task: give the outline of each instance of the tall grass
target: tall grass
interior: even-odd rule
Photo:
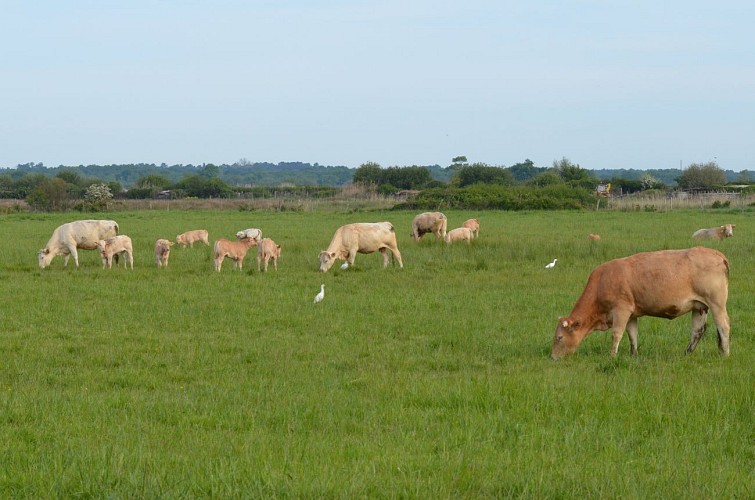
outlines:
[[[81,269],[63,269],[60,257],[46,270],[38,270],[35,254],[57,225],[76,216],[15,214],[0,216],[0,305],[0,436],[5,444],[0,459],[0,495],[8,497],[230,497],[592,497],[744,498],[753,497],[753,346],[755,284],[750,277],[755,259],[752,215],[738,211],[650,213],[592,212],[448,212],[450,229],[473,215],[481,218],[481,236],[469,246],[408,238],[413,212],[328,213],[172,211],[108,213],[134,241],[136,270],[103,270],[95,252],[81,252]],[[705,244],[722,250],[731,260],[729,312],[732,324],[732,356],[718,356],[714,332],[703,339],[694,355],[684,356],[690,321],[640,318],[640,355],[631,359],[626,339],[617,358],[609,358],[610,334],[593,332],[573,357],[557,363],[547,359],[557,316],[569,313],[592,268],[606,260],[640,251],[689,247],[694,229],[735,222],[735,237]],[[157,270],[151,253],[154,240],[205,227],[213,240],[256,226],[283,246],[278,272],[258,273],[252,252],[240,273],[227,264],[216,274],[208,247],[173,248],[168,269]],[[317,257],[338,226],[352,221],[393,221],[406,268],[383,268],[380,255],[358,255],[354,269],[317,273]],[[311,304],[321,282],[327,286],[322,304]],[[543,266],[557,256],[559,265],[548,271]],[[601,233],[601,242],[588,241],[590,232]]]

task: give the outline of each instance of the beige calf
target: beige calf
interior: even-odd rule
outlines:
[[[257,258],[258,271],[260,271],[261,263],[264,259],[264,271],[267,271],[269,261],[272,259],[275,271],[277,271],[277,261],[281,253],[281,246],[277,244],[270,238],[263,238],[258,245]]]
[[[167,239],[158,239],[155,244],[155,255],[156,263],[158,268],[164,267],[168,268],[168,261],[170,253],[170,248],[175,244]]]
[[[460,227],[452,230],[447,233],[445,237],[446,244],[450,244],[457,241],[466,241],[469,245],[473,237],[473,233],[472,229],[464,227]]]
[[[220,272],[224,258],[228,258],[234,261],[234,268],[241,270],[243,267],[243,261],[247,252],[252,246],[256,246],[257,242],[254,238],[243,238],[238,241],[232,241],[221,238],[215,242],[214,249],[214,266],[216,271]]]
[[[98,240],[97,247],[100,252],[103,264],[103,268],[107,267],[112,268],[113,255],[120,255],[124,260],[124,266],[128,266],[129,262],[132,270],[133,270],[133,251],[131,238],[125,235],[119,235],[106,239],[108,240]],[[126,256],[129,259],[127,264],[126,258]]]

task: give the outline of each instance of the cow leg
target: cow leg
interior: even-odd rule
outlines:
[[[79,266],[78,253],[75,245],[69,247],[69,250],[71,257],[72,255],[77,269]],[[67,261],[66,264],[67,266]]]
[[[399,251],[397,246],[395,246],[390,248],[391,251],[393,256],[396,260],[398,260],[400,268],[403,269],[403,264],[401,254]]]
[[[690,342],[686,350],[687,355],[688,354],[692,353],[695,349],[698,343],[705,333],[707,326],[707,315],[708,309],[704,304],[696,303],[692,310],[692,321]]]
[[[131,270],[133,270],[134,266],[133,265],[133,256],[132,252],[128,252],[129,261]]]
[[[730,354],[730,324],[728,314],[724,304],[723,306],[711,306],[711,311],[713,315],[717,330],[719,351],[722,355],[727,356]]]
[[[383,267],[385,268],[388,266],[389,262],[389,257],[386,250],[388,250],[384,247],[379,249],[379,252],[382,254],[383,258]]]
[[[636,356],[638,353],[638,319],[635,317],[631,317],[627,323],[626,328],[627,333],[630,341],[630,352],[632,356]]]
[[[612,338],[611,356],[615,357],[618,353],[618,348],[631,315],[627,312],[614,312],[613,314],[613,318],[611,330]]]

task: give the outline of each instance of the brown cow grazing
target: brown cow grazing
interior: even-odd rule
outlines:
[[[242,270],[244,257],[250,248],[257,245],[257,241],[253,238],[243,238],[238,241],[232,241],[221,238],[214,243],[214,266],[216,271],[220,272],[224,258],[227,257],[234,261],[234,269]]]
[[[131,238],[125,235],[118,235],[104,240],[98,240],[97,247],[100,252],[104,269],[106,267],[111,268],[114,255],[121,255],[124,260],[124,267],[129,264],[133,271],[133,251]],[[128,262],[125,260],[128,257]]]
[[[433,233],[436,237],[436,239],[442,239],[445,237],[447,230],[447,218],[442,212],[427,212],[418,215],[413,219],[411,236],[414,240],[418,240],[422,238],[424,234]]]
[[[638,317],[649,316],[672,319],[692,311],[691,339],[686,351],[691,354],[705,331],[708,310],[712,313],[717,328],[719,351],[728,356],[730,326],[727,310],[729,262],[719,251],[702,247],[681,250],[669,250],[641,253],[607,262],[594,269],[582,294],[567,318],[560,318],[555,333],[551,357],[556,360],[575,351],[583,339],[594,330],[611,330],[612,340],[611,356],[615,356],[625,329],[629,335],[631,354],[637,355]]]
[[[165,267],[167,269],[170,252],[170,248],[175,244],[167,239],[158,239],[155,244],[155,255],[156,263],[158,268]]]
[[[462,227],[471,229],[474,235],[474,237],[478,237],[479,235],[480,223],[479,218],[473,218],[465,221],[462,225]]]
[[[263,238],[258,245],[257,257],[258,271],[260,271],[261,260],[264,260],[264,271],[267,271],[269,260],[273,259],[274,268],[277,272],[277,261],[281,253],[281,246],[277,244],[270,238]]]
[[[445,239],[446,243],[449,244],[456,241],[466,241],[467,244],[470,244],[473,237],[473,233],[472,229],[464,227],[460,227],[462,228],[457,228],[450,231],[446,234]]]
[[[393,226],[390,222],[378,222],[376,223],[354,223],[341,226],[336,232],[327,250],[320,252],[319,259],[321,272],[327,272],[336,260],[347,260],[340,269],[346,269],[353,264],[357,253],[369,254],[378,251],[383,255],[384,263],[383,268],[388,266],[388,256],[385,250],[390,250],[394,258],[398,261],[401,268],[403,268],[402,258],[397,245],[395,232]]]
[[[595,241],[599,241],[601,238],[602,237],[598,234],[594,233],[590,233],[589,235],[588,233],[588,239]]]
[[[188,231],[181,234],[177,235],[176,239],[176,243],[180,244],[185,249],[187,245],[193,247],[194,242],[201,242],[208,246],[210,245],[209,241],[208,230],[191,230],[193,231]]]
[[[716,228],[700,229],[693,233],[692,238],[695,239],[712,239],[721,240],[733,236],[733,229],[737,226],[734,224],[727,224]]]

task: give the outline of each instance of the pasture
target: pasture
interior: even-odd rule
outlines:
[[[0,216],[0,319],[0,439],[0,497],[337,497],[467,498],[502,497],[571,498],[753,498],[754,444],[755,220],[750,212],[446,212],[451,230],[470,217],[481,217],[481,236],[469,246],[409,238],[414,212],[258,212],[171,210],[84,214],[16,214]],[[712,322],[694,354],[686,356],[690,319],[639,318],[639,357],[631,358],[626,334],[616,359],[609,358],[610,333],[593,332],[573,357],[557,362],[548,359],[557,318],[569,313],[593,268],[604,261],[642,251],[689,247],[693,230],[727,223],[738,225],[732,239],[699,243],[722,250],[730,260],[731,357],[719,357]],[[80,218],[113,218],[133,241],[136,270],[103,269],[96,251],[80,251],[80,270],[56,257],[48,269],[39,270],[35,255],[59,224]],[[239,272],[227,261],[219,274],[213,270],[212,249],[200,244],[186,250],[174,245],[167,270],[155,268],[153,242],[192,229],[208,229],[211,241],[254,226],[283,246],[278,272],[257,273],[254,248]],[[318,256],[341,224],[384,220],[394,222],[405,267],[383,269],[380,254],[357,255],[355,268],[318,273]],[[322,282],[326,285],[324,301],[312,304]],[[601,241],[588,241],[587,233],[600,233]],[[543,267],[555,258],[559,261],[552,270]]]

